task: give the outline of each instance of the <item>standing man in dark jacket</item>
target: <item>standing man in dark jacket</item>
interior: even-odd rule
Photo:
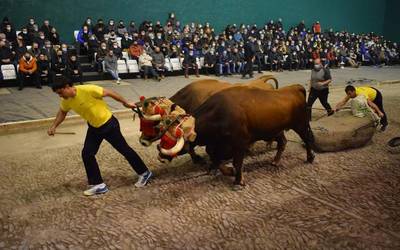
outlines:
[[[314,60],[314,67],[312,70],[310,84],[310,90],[307,103],[307,110],[309,118],[311,121],[312,107],[317,98],[321,103],[326,110],[329,116],[333,114],[334,112],[328,102],[329,85],[332,81],[332,77],[328,68],[324,68],[322,64],[320,58]]]
[[[244,48],[244,53],[246,64],[243,71],[242,78],[245,78],[248,73],[251,79],[253,76],[253,64],[255,57],[255,49],[254,42],[255,38],[251,36],[249,36],[248,40],[245,45]]]

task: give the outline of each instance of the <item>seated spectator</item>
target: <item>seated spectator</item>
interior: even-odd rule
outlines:
[[[91,34],[93,35],[90,35],[88,43],[88,57],[90,62],[93,63],[95,61],[94,54],[97,51],[99,47],[99,42],[95,34]]]
[[[51,31],[53,27],[50,24],[49,20],[47,19],[45,19],[42,26],[40,27],[39,31],[43,32],[45,36],[45,39],[50,40],[51,35]]]
[[[337,67],[337,58],[335,53],[333,49],[331,47],[328,51],[327,56],[327,65],[332,68]]]
[[[113,53],[117,58],[118,60],[123,59],[122,49],[119,47],[117,42],[114,42],[112,47]]]
[[[149,75],[154,76],[152,77],[156,78],[159,82],[161,79],[158,74],[153,67],[152,62],[153,58],[149,55],[148,55],[146,50],[143,50],[142,54],[139,57],[139,65],[140,67],[143,71],[144,79],[147,80]]]
[[[184,67],[185,74],[185,78],[188,78],[189,72],[189,68],[191,68],[195,69],[196,78],[197,77],[199,77],[199,69],[196,61],[196,57],[195,52],[193,49],[189,49],[188,52],[184,53],[183,67]]]
[[[45,32],[40,31],[39,33],[38,31],[38,36],[36,37],[34,37],[33,41],[37,42],[39,44],[39,48],[43,48],[46,40],[44,33]]]
[[[117,29],[115,23],[113,19],[110,19],[108,25],[106,27],[106,33],[111,33],[113,31],[115,32]]]
[[[232,62],[232,69],[231,71],[232,73],[241,74],[243,69],[244,63],[244,54],[240,52],[238,48],[235,47],[233,50],[232,54],[231,52]]]
[[[6,24],[4,30],[2,32],[6,35],[6,39],[13,45],[17,42],[16,41],[17,38],[15,30],[12,28],[11,24]]]
[[[114,79],[115,79],[117,84],[119,84],[121,79],[122,78],[119,78],[117,67],[118,66],[117,62],[118,60],[116,56],[114,54],[112,49],[110,49],[104,59],[104,65],[105,71],[111,74]]]
[[[116,32],[119,37],[123,37],[126,32],[127,34],[127,29],[124,24],[123,20],[120,20],[118,25],[117,28],[117,32]]]
[[[214,49],[210,49],[205,55],[204,60],[204,66],[206,75],[208,76],[210,72],[210,69],[213,72],[215,72],[215,68],[217,60]]]
[[[79,55],[87,55],[88,51],[88,46],[89,36],[91,35],[91,31],[90,33],[88,26],[83,26],[80,30],[77,36],[77,43],[78,41],[77,51]]]
[[[125,32],[121,40],[121,48],[123,51],[127,51],[133,42],[131,38],[131,36],[130,38],[128,32]]]
[[[56,28],[52,27],[51,32],[50,30],[50,35],[49,39],[53,45],[60,45],[60,37],[58,33],[57,32]]]
[[[271,71],[281,71],[282,67],[282,64],[280,59],[280,55],[279,55],[276,47],[273,47],[268,57],[270,65],[271,65]]]
[[[108,53],[108,51],[107,46],[105,42],[102,42],[99,48],[98,48],[95,60],[96,60],[96,67],[98,72],[102,72],[102,68],[103,62]]]
[[[289,71],[292,71],[293,69],[293,68],[297,71],[299,68],[299,58],[298,54],[296,50],[289,49],[289,53],[287,59],[287,60]]]
[[[154,68],[161,77],[162,78],[164,78],[165,68],[165,59],[164,55],[161,51],[159,47],[155,47],[152,57],[153,58],[152,63]]]
[[[67,62],[64,56],[63,55],[63,51],[60,49],[56,51],[56,55],[54,59],[51,62],[51,68],[54,79],[53,79],[55,82],[55,78],[58,76],[66,76]]]
[[[137,41],[133,41],[133,43],[129,48],[129,54],[132,60],[133,59],[138,60],[140,55],[141,55],[143,51],[143,47],[140,45],[139,45]]]
[[[5,40],[0,40],[0,65],[11,64],[13,64],[13,54],[11,49],[6,44]],[[1,74],[1,70],[0,72]]]
[[[41,49],[41,52],[45,54],[47,58],[50,62],[54,61],[56,57],[56,52],[53,47],[50,41],[48,40],[46,40],[45,43],[45,45],[43,49]]]
[[[93,33],[95,34],[98,41],[103,41],[104,39],[104,34],[109,33],[106,31],[106,27],[105,24],[104,24],[102,19],[98,19],[97,23],[94,27],[93,29]]]
[[[19,89],[17,90],[22,90],[24,87],[26,82],[31,81],[37,88],[42,89],[41,84],[38,77],[38,73],[36,59],[28,52],[26,52],[21,58],[19,61]]]
[[[42,51],[39,47],[39,44],[37,42],[33,42],[32,45],[31,50],[30,48],[29,53],[35,57],[35,58],[39,58],[39,54],[40,55]]]
[[[23,38],[20,36],[18,36],[17,39],[17,46],[14,46],[13,49],[13,53],[15,54],[14,59],[16,62],[14,63],[19,63],[20,60],[27,51],[26,47],[23,43]]]
[[[83,26],[87,26],[90,32],[91,31],[93,34],[93,28],[92,19],[91,17],[87,17],[85,21],[82,26],[83,28]]]
[[[131,21],[127,31],[128,31],[129,35],[132,36],[133,36],[134,33],[138,33],[138,30],[136,26],[134,21]]]
[[[231,66],[231,59],[228,54],[227,50],[224,50],[220,55],[219,54],[217,66],[218,64],[218,76],[227,75],[231,75],[231,70],[230,72]]]
[[[50,69],[50,63],[45,54],[44,53],[40,53],[38,57],[37,64],[39,79],[41,85],[43,85],[46,83],[48,84],[52,82],[53,80]]]
[[[19,34],[18,32],[18,36],[21,36],[23,39],[24,44],[27,46],[31,46],[32,44],[32,38],[30,34],[29,35],[27,27],[22,27],[22,30]]]
[[[67,76],[73,84],[74,83],[78,82],[82,85],[83,84],[82,77],[82,71],[80,63],[77,59],[77,55],[73,54],[69,57],[67,68]]]
[[[357,61],[357,54],[353,51],[355,50],[350,50],[349,55],[348,61],[351,66],[352,67],[357,68],[359,67],[359,63]]]
[[[34,18],[30,17],[32,18],[29,18],[28,24],[26,26],[27,30],[28,28],[28,33],[32,33],[36,30],[35,29],[34,27],[36,23],[35,22]]]

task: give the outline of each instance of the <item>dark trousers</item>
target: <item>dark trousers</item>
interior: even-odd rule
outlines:
[[[247,58],[246,60],[246,64],[245,64],[242,76],[245,77],[248,73],[251,78],[253,75],[253,62],[252,58]]]
[[[317,90],[313,88],[312,87],[308,97],[307,104],[307,109],[309,120],[311,120],[312,108],[313,105],[317,98],[320,102],[327,111],[327,112],[331,112],[333,110],[328,102],[328,98],[329,90],[328,88],[320,90]]]
[[[155,69],[151,66],[142,66],[144,77],[146,78],[150,75],[157,78],[158,76],[158,74]]]
[[[127,143],[125,139],[121,133],[119,123],[117,119],[113,115],[105,124],[98,128],[95,128],[89,125],[88,128],[82,152],[82,157],[84,164],[88,180],[89,185],[95,185],[103,183],[103,181],[98,164],[96,160],[95,156],[98,150],[103,139],[107,140],[116,150],[124,156],[139,176],[148,170],[146,166],[140,157]]]
[[[19,84],[20,88],[22,88],[24,87],[26,82],[30,82],[31,81],[36,87],[40,87],[41,85],[41,84],[38,73],[37,71],[31,74],[27,74],[20,71],[19,74]]]
[[[383,107],[383,99],[382,95],[380,91],[374,88],[377,92],[377,94],[375,100],[372,102],[377,105],[380,110],[384,115],[381,119],[380,122],[382,126],[387,126],[388,124],[387,117]]]

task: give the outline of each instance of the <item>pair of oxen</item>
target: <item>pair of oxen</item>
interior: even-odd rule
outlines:
[[[210,169],[220,169],[223,174],[235,176],[234,189],[240,189],[244,184],[242,169],[244,157],[253,143],[260,140],[277,142],[277,152],[272,164],[278,166],[287,142],[284,134],[285,130],[293,129],[304,141],[307,154],[307,162],[312,163],[314,159],[314,154],[311,148],[313,139],[312,133],[307,116],[306,105],[306,92],[303,86],[296,84],[278,89],[278,82],[272,75],[266,75],[242,84],[233,84],[211,79],[195,81],[180,90],[170,98],[161,100],[169,100],[174,104],[164,107],[160,106],[160,98],[142,98],[135,111],[139,114],[141,121],[141,133],[140,142],[147,147],[153,142],[163,137],[169,132],[180,138],[166,149],[161,142],[158,146],[160,153],[159,158],[171,160],[174,156],[186,153],[191,155],[193,162],[203,161],[194,151],[194,146],[205,146],[211,162]],[[188,118],[188,114],[193,117],[194,133],[187,137],[183,136],[184,133],[175,133],[177,128]],[[226,167],[222,161],[233,159],[233,168]],[[274,80],[276,88],[267,81]]]

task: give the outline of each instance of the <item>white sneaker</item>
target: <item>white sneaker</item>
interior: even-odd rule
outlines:
[[[149,180],[152,176],[153,175],[151,171],[149,170],[146,171],[146,172],[141,175],[139,175],[139,179],[138,180],[135,184],[135,186],[139,188],[143,187],[147,184]]]
[[[120,84],[120,79],[119,79],[115,82],[118,84]]]
[[[83,192],[85,196],[91,196],[99,194],[103,194],[109,191],[105,183],[101,183],[101,184],[91,186],[91,187]]]

